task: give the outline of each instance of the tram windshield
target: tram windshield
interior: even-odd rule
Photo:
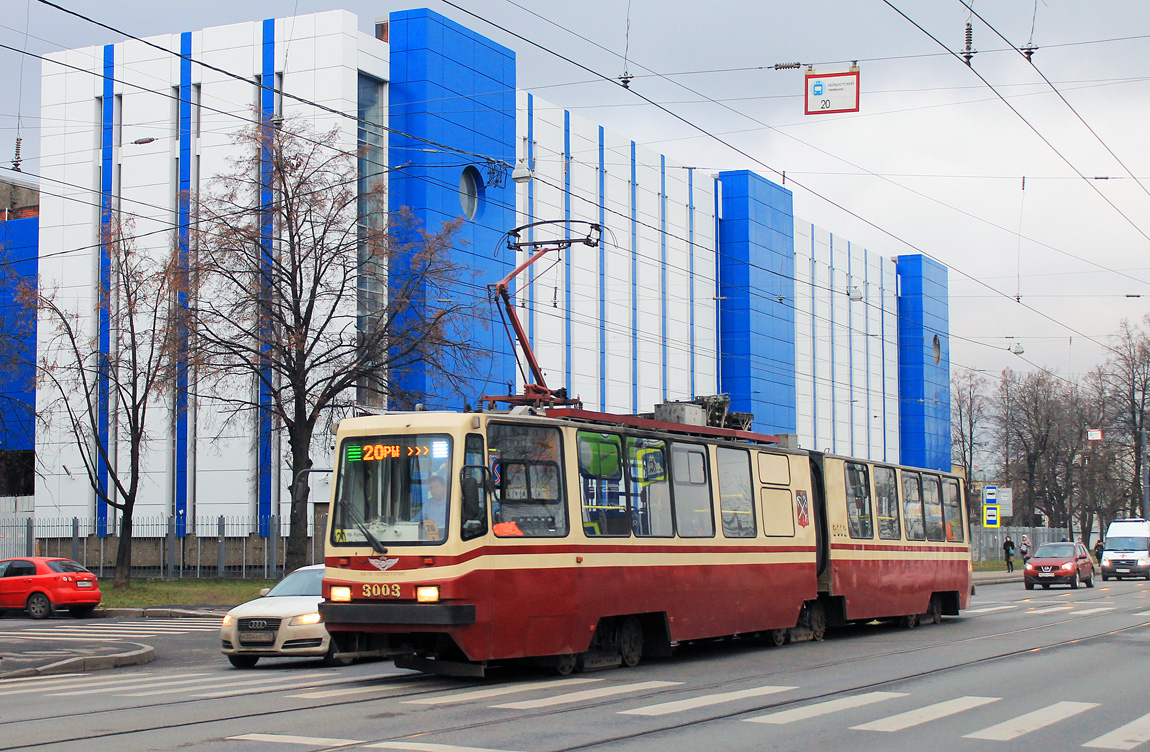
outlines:
[[[438,544],[447,538],[452,476],[451,467],[451,437],[431,434],[348,438],[340,446],[335,515],[331,529],[332,545],[370,545],[375,548],[396,544]]]

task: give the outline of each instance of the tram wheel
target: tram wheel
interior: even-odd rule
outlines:
[[[823,605],[817,602],[811,604],[809,611],[809,627],[813,641],[823,641],[825,637],[827,626],[826,614]]]
[[[574,654],[564,654],[556,657],[553,667],[554,672],[561,676],[567,676],[573,673],[576,669],[578,665],[578,657]]]
[[[772,629],[767,632],[767,636],[769,644],[775,647],[780,647],[786,643],[787,639],[787,629]]]
[[[638,619],[634,615],[625,619],[619,633],[619,651],[623,664],[629,667],[637,666],[640,662],[642,655],[644,641],[642,627]]]
[[[917,627],[919,623],[919,619],[917,614],[909,614],[902,617],[902,625],[908,629],[913,629]]]
[[[934,624],[939,624],[942,620],[942,609],[941,600],[937,594],[932,594],[929,607],[927,614],[931,623]]]

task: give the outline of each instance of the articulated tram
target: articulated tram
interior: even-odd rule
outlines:
[[[734,635],[762,634],[772,642],[822,638],[828,625],[893,618],[909,626],[966,608],[972,591],[971,561],[961,479],[949,474],[778,447],[770,437],[743,431],[560,408],[519,407],[503,412],[412,412],[348,419],[338,427],[337,468],[327,534],[323,618],[342,652],[393,656],[400,667],[477,676],[490,664],[518,659],[543,661],[559,672],[639,662],[643,656],[666,656],[680,642]]]

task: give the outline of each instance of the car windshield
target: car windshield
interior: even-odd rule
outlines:
[[[1043,544],[1034,553],[1034,558],[1073,558],[1075,549],[1074,544],[1070,543],[1055,543],[1051,544]]]
[[[90,571],[76,562],[68,560],[61,560],[59,561],[50,561],[46,562],[48,567],[54,571],[60,573],[87,573]]]
[[[447,435],[393,435],[377,437],[357,437],[345,439],[341,446],[334,521],[332,527],[332,543],[336,545],[379,543],[385,546],[397,543],[440,543],[447,538],[449,500],[451,496],[451,440]]]
[[[1105,545],[1105,551],[1145,551],[1150,550],[1150,538],[1138,536],[1129,537],[1115,536],[1106,540]]]
[[[270,590],[265,597],[282,596],[322,596],[322,582],[324,575],[324,569],[310,569],[308,570],[297,570],[286,577]]]

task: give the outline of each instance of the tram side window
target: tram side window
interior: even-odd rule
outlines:
[[[703,446],[674,443],[672,447],[672,474],[675,522],[678,536],[688,538],[714,536],[714,520],[711,505],[711,490],[707,470],[706,450]]]
[[[488,465],[496,469],[493,473],[496,489],[492,512],[492,529],[497,536],[556,537],[566,536],[569,530],[561,461],[562,449],[560,431],[554,428],[514,424],[491,423],[488,430]]]
[[[645,537],[670,537],[674,535],[672,519],[671,496],[669,485],[666,441],[637,437],[626,437],[628,484],[632,528],[635,535]]]
[[[931,541],[944,541],[944,527],[943,523],[941,494],[938,476],[923,476],[923,496],[925,519],[926,538]]]
[[[921,482],[919,474],[914,472],[902,471],[902,482],[904,513],[906,536],[908,540],[925,540],[925,535],[921,491]]]
[[[717,451],[717,474],[719,489],[722,527],[724,536],[728,538],[752,538],[756,536],[756,525],[751,475],[750,457],[748,451],[719,447]]]
[[[901,540],[899,505],[895,472],[893,468],[877,466],[874,470],[875,502],[879,538],[886,540]]]
[[[846,462],[845,467],[846,495],[848,526],[849,535],[853,538],[868,539],[874,537],[872,512],[871,511],[868,469],[866,465],[860,463]]]
[[[582,506],[582,522],[585,533],[589,536],[630,536],[631,524],[624,484],[621,440],[620,436],[580,431],[577,435],[577,445]]]
[[[962,507],[960,499],[959,488],[957,481],[948,478],[943,484],[943,514],[945,525],[945,536],[947,541],[964,542],[964,529]]]

